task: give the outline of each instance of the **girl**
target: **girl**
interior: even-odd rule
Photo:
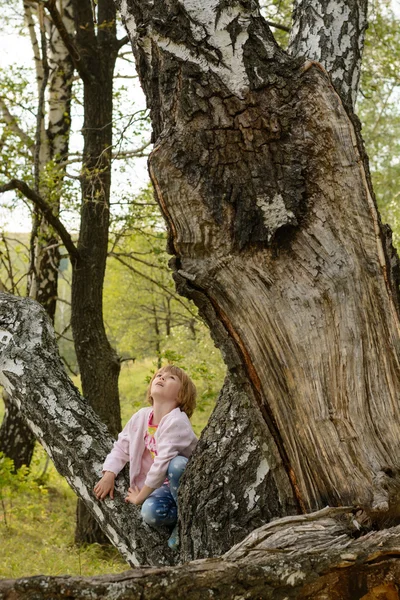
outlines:
[[[178,367],[170,365],[160,369],[153,377],[150,383],[147,394],[151,407],[142,409],[133,415],[119,435],[103,466],[103,477],[95,486],[94,491],[97,499],[103,499],[109,494],[113,500],[115,477],[129,460],[130,466],[130,488],[125,501],[142,506],[141,513],[144,521],[154,527],[165,525],[174,527],[168,542],[169,547],[174,549],[178,546],[177,515],[177,496],[179,481],[187,462],[195,447],[197,440],[189,420],[196,405],[196,388],[186,373]]]

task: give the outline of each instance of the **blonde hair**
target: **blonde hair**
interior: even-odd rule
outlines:
[[[179,391],[177,400],[179,408],[190,418],[192,415],[196,406],[196,399],[197,391],[193,382],[187,374],[180,368],[174,365],[166,365],[157,371],[153,376],[149,384],[147,392],[147,399],[150,404],[153,405],[153,399],[151,395],[151,385],[157,374],[169,372],[180,379],[181,383],[181,387]]]

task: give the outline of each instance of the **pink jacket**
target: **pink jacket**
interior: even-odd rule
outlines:
[[[141,488],[145,485],[155,489],[161,486],[165,479],[169,462],[178,454],[189,458],[195,448],[197,441],[188,416],[177,407],[161,419],[154,437],[157,445],[157,455],[153,461],[149,452],[145,447],[144,438],[147,428],[151,407],[141,409],[133,415],[119,435],[110,453],[106,458],[103,467],[103,471],[111,471],[117,475],[128,461],[130,465],[130,486],[136,485]]]

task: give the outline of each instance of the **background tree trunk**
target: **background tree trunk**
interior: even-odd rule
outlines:
[[[357,95],[360,76],[365,33],[367,26],[367,20],[368,0],[335,0],[335,4],[330,4],[328,0],[318,0],[312,3],[302,0],[293,0],[293,24],[289,44],[289,53],[294,57],[302,56],[318,62],[323,65],[330,75],[332,82],[344,101],[350,108],[354,107]]]
[[[3,389],[2,398],[5,406],[5,410],[1,427],[0,428],[0,451],[13,460],[14,464],[14,469],[17,470],[24,465],[30,465],[34,449],[35,438],[25,420],[16,405],[10,400],[10,396]]]
[[[250,393],[246,402],[233,401],[239,416],[233,421],[222,411],[241,452],[232,459],[239,466],[248,445],[248,432],[240,430],[239,423],[247,421],[241,406],[250,407],[252,420],[264,419],[263,440],[270,453],[258,447],[258,465],[252,467],[252,478],[240,477],[233,467],[228,475],[217,451],[210,453],[207,469],[223,485],[219,503],[235,507],[233,498],[247,498],[254,490],[255,473],[266,475],[276,495],[260,494],[254,518],[281,516],[283,508],[277,497],[290,498],[287,506],[305,512],[328,505],[353,504],[398,514],[399,458],[396,449],[400,433],[399,326],[396,288],[390,274],[385,238],[373,197],[357,121],[347,111],[322,66],[287,56],[280,50],[254,4],[249,9],[231,2],[179,2],[179,9],[156,2],[137,3],[127,0],[120,5],[134,48],[138,69],[151,111],[155,145],[149,161],[150,174],[170,232],[169,250],[175,255],[173,266],[182,291],[195,300],[210,326],[231,371],[233,381],[243,373]],[[213,495],[198,514],[184,505],[180,514],[186,536],[200,530],[207,545],[220,550],[236,536],[234,519],[228,524],[231,534],[222,533],[203,515],[212,508]],[[197,477],[199,454],[186,472],[184,495]],[[212,419],[204,437],[223,447],[216,422]],[[196,495],[206,498],[211,477],[197,478]],[[267,459],[274,447],[280,460]],[[279,462],[284,467],[285,477],[280,476]]]
[[[100,0],[97,6],[97,33],[93,19],[91,0],[74,1],[76,42],[86,73],[83,77],[84,95],[84,119],[83,132],[84,142],[81,183],[82,196],[80,230],[78,241],[79,256],[73,263],[71,310],[71,320],[75,349],[81,377],[83,394],[115,438],[121,429],[121,422],[118,389],[120,366],[118,356],[109,343],[105,331],[103,319],[103,286],[108,247],[108,234],[110,214],[110,200],[113,100],[113,74],[118,51],[118,42],[116,36],[116,12],[112,0]],[[87,511],[85,505],[78,501],[75,541],[89,543],[107,541],[97,523]]]

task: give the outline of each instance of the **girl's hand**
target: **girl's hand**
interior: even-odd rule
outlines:
[[[142,503],[143,501],[144,500],[140,501],[139,494],[140,496],[140,491],[138,487],[134,486],[132,489],[131,486],[128,490],[128,494],[125,499],[125,502],[129,502],[133,504],[138,505]]]
[[[114,499],[114,492],[115,474],[110,471],[106,471],[103,476],[102,479],[98,482],[94,488],[94,493],[98,499],[103,500],[109,494],[111,499]]]

